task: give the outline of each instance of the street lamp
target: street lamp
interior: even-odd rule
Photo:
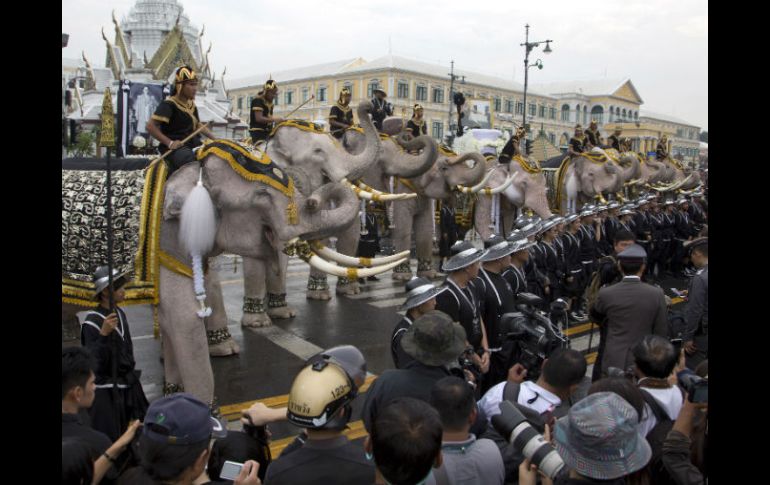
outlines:
[[[526,130],[527,103],[526,103],[528,80],[528,69],[535,66],[539,69],[543,69],[543,62],[539,59],[530,66],[528,60],[530,52],[544,42],[547,43],[543,51],[546,54],[551,53],[550,43],[554,40],[549,40],[533,42],[528,42],[528,36],[529,26],[527,23],[524,28],[526,28],[525,43],[519,45],[526,47],[525,48],[525,58],[524,62],[525,66],[524,101],[523,126]]]

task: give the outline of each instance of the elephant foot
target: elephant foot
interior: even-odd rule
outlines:
[[[215,357],[235,355],[239,353],[240,349],[237,343],[231,338],[227,340],[216,344],[209,344],[209,356]]]
[[[358,281],[349,279],[345,277],[338,277],[338,281],[336,287],[336,294],[341,295],[352,295],[359,294],[361,291]]]
[[[418,277],[423,277],[429,279],[434,279],[436,276],[436,271],[432,269],[428,270],[420,271],[416,272]]]
[[[306,298],[311,300],[315,300],[326,301],[331,299],[331,296],[329,292],[328,288],[324,290],[312,290],[308,289],[306,293]]]
[[[270,326],[272,325],[272,321],[265,311],[258,313],[244,313],[241,319],[241,326],[247,328],[258,328]]]
[[[248,328],[255,327],[264,327],[272,325],[272,321],[265,311],[264,299],[248,297],[244,297],[243,314],[241,320],[241,325]]]
[[[411,273],[411,271],[407,273],[403,272],[398,272],[394,271],[392,277],[393,280],[400,281],[408,281],[413,277],[413,273]]]
[[[295,317],[297,314],[296,310],[288,306],[285,293],[281,294],[275,294],[269,293],[269,300],[267,313],[271,318],[286,319]]]

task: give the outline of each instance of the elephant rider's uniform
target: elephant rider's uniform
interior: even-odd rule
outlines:
[[[272,102],[268,102],[264,97],[264,93],[252,99],[250,107],[250,119],[249,130],[253,144],[267,139],[274,125],[272,122],[258,122],[255,116],[256,112],[260,111],[264,117],[271,117],[273,114],[273,110],[274,106]]]
[[[595,147],[599,147],[599,132],[598,128],[595,130],[588,128],[584,130],[584,134],[587,139],[587,141],[591,146]]]
[[[337,122],[346,124],[349,127],[353,125],[353,113],[352,108],[348,105],[344,105],[338,100],[337,103],[330,109],[329,120],[333,119]],[[344,133],[345,129],[339,128],[331,128],[331,134],[337,139],[341,139]]]
[[[574,136],[570,139],[569,144],[571,147],[571,151],[578,154],[584,153],[586,150],[586,138],[584,134],[580,136]]]
[[[614,133],[608,137],[608,144],[610,148],[613,148],[619,151],[621,151],[620,142],[620,137]]]
[[[659,142],[656,149],[656,159],[659,160],[663,160],[667,158],[668,157],[668,153],[666,148],[666,144]]]
[[[406,129],[410,132],[413,137],[416,137],[427,134],[427,130],[426,123],[423,119],[415,122],[415,118],[411,118],[407,124]]]
[[[198,110],[193,100],[184,102],[175,95],[167,98],[160,103],[151,118],[158,123],[160,131],[171,140],[183,140],[196,130],[200,125]],[[198,134],[186,142],[184,146],[176,149],[165,158],[170,167],[169,174],[187,163],[195,161],[194,149],[202,144],[201,136]],[[166,153],[170,148],[161,142],[158,148],[160,154]]]
[[[387,103],[385,99],[379,99],[375,96],[371,101],[373,106],[372,120],[375,127],[378,131],[382,131],[382,124],[385,118],[392,115],[392,107]]]

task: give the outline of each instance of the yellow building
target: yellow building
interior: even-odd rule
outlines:
[[[387,55],[368,62],[361,58],[357,58],[272,73],[272,78],[280,85],[273,114],[314,121],[328,121],[329,111],[338,98],[340,90],[346,86],[352,91],[352,106],[364,99],[372,99],[375,86],[384,89],[394,107],[393,114],[409,119],[415,102],[422,105],[429,135],[441,141],[448,131],[450,121],[456,125],[457,114],[449,93],[450,81],[448,66],[428,63],[393,55]],[[688,160],[691,147],[689,135],[693,132],[697,149],[698,127],[680,120],[658,114],[642,115],[639,108],[644,102],[629,78],[622,79],[540,84],[529,85],[527,93],[527,121],[530,126],[528,138],[534,140],[541,131],[551,143],[565,150],[577,122],[585,127],[595,118],[605,142],[616,126],[623,128],[622,136],[631,138],[635,151],[654,151],[661,134],[669,134],[671,155],[682,152]],[[521,125],[524,112],[523,85],[512,81],[462,69],[455,69],[454,91],[464,93],[467,109],[463,126],[491,127],[512,133],[514,126]],[[228,81],[228,95],[233,107],[233,113],[248,123],[250,102],[261,89],[269,74]]]

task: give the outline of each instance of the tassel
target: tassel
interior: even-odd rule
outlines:
[[[361,206],[360,213],[360,235],[367,235],[368,231],[366,228],[366,203],[365,199],[360,201]]]
[[[210,316],[212,312],[211,308],[205,306],[205,300],[206,296],[204,282],[204,277],[202,267],[202,259],[199,254],[195,254],[192,256],[193,260],[193,266],[194,286],[197,299],[199,303],[199,309],[196,314],[201,318],[204,318]]]
[[[286,211],[287,221],[289,225],[295,225],[299,224],[299,216],[298,209],[295,202],[294,198],[292,197],[289,202],[287,206]]]

